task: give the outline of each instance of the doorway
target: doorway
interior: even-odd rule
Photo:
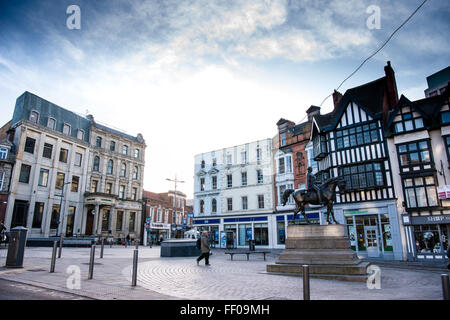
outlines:
[[[87,235],[92,235],[93,233],[94,215],[95,210],[93,209],[88,209],[87,212],[86,226],[85,233]]]
[[[20,226],[26,227],[27,225],[28,204],[28,201],[26,201],[16,200],[14,204],[13,215],[11,225],[11,229],[15,227]]]
[[[365,245],[367,249],[368,258],[369,257],[379,257],[380,249],[379,251],[378,236],[378,230],[376,226],[364,226],[365,240]]]

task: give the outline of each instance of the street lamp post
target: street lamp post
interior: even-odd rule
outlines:
[[[62,234],[63,232],[62,227],[63,229],[64,219],[64,211],[62,209],[62,203],[64,195],[64,186],[71,183],[72,182],[63,182],[62,187],[60,206],[60,219],[63,221],[60,223],[60,227],[58,228],[57,229],[57,233],[59,228],[60,229],[60,231],[59,233]],[[56,237],[58,236],[58,232],[56,235]]]
[[[184,183],[185,181],[178,180],[175,174],[175,178],[174,180],[166,178],[167,181],[174,182],[175,187],[174,200],[174,213],[172,221],[176,228],[176,216],[177,212],[176,211],[177,205],[176,201],[177,183]],[[174,235],[176,235],[176,231],[175,229]]]

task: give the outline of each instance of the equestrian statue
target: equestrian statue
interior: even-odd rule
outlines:
[[[302,189],[298,190],[289,189],[285,190],[282,196],[282,205],[285,206],[291,193],[296,204],[296,208],[294,211],[293,222],[295,225],[295,218],[299,212],[302,214],[308,224],[310,223],[305,214],[305,205],[307,204],[327,206],[327,223],[331,223],[329,217],[331,216],[335,224],[339,224],[335,219],[333,209],[333,200],[335,197],[337,185],[340,191],[345,190],[345,180],[341,177],[337,177],[331,178],[321,184],[319,184],[314,174],[312,174],[312,168],[308,166],[307,183],[307,190]]]

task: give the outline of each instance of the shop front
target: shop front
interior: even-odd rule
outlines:
[[[252,217],[230,218],[224,218],[224,230],[227,234],[227,238],[231,241],[231,237],[233,237],[233,243],[234,247],[249,247],[249,240],[254,240],[255,246],[270,247],[269,235],[268,216],[264,216],[262,217]]]
[[[207,231],[209,236],[209,239],[211,247],[219,247],[220,237],[219,231],[220,229],[220,223],[221,223],[220,219],[194,219],[194,221],[193,221],[196,231],[200,232],[200,236],[203,231]]]
[[[163,240],[170,239],[171,230],[170,228],[170,224],[153,222],[150,222],[149,225],[149,232],[148,230],[149,235],[147,237],[149,243],[150,240],[152,244],[159,244],[161,237]]]
[[[447,259],[446,253],[449,245],[450,225],[450,214],[423,216],[412,216],[408,214],[402,214],[402,221],[405,227],[407,242],[408,260],[417,261],[443,261]]]

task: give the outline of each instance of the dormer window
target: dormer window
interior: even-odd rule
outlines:
[[[70,135],[71,133],[71,127],[70,125],[65,123],[63,126],[63,133],[67,135]]]
[[[37,111],[33,110],[30,113],[30,117],[29,119],[31,122],[38,123],[39,117],[39,113]]]
[[[402,114],[400,114],[401,120],[394,123],[394,127],[395,133],[399,133],[417,130],[424,128],[423,118],[419,115],[416,113],[411,112],[410,113],[409,108],[404,108],[402,111]],[[409,110],[405,112],[406,111],[404,109],[405,109]]]
[[[281,146],[285,146],[286,144],[286,133],[282,133],[280,137],[280,142]]]
[[[84,140],[84,131],[80,129],[78,129],[77,132],[77,138],[80,140]]]
[[[53,118],[48,118],[48,120],[47,127],[54,130],[56,129],[56,120]]]

